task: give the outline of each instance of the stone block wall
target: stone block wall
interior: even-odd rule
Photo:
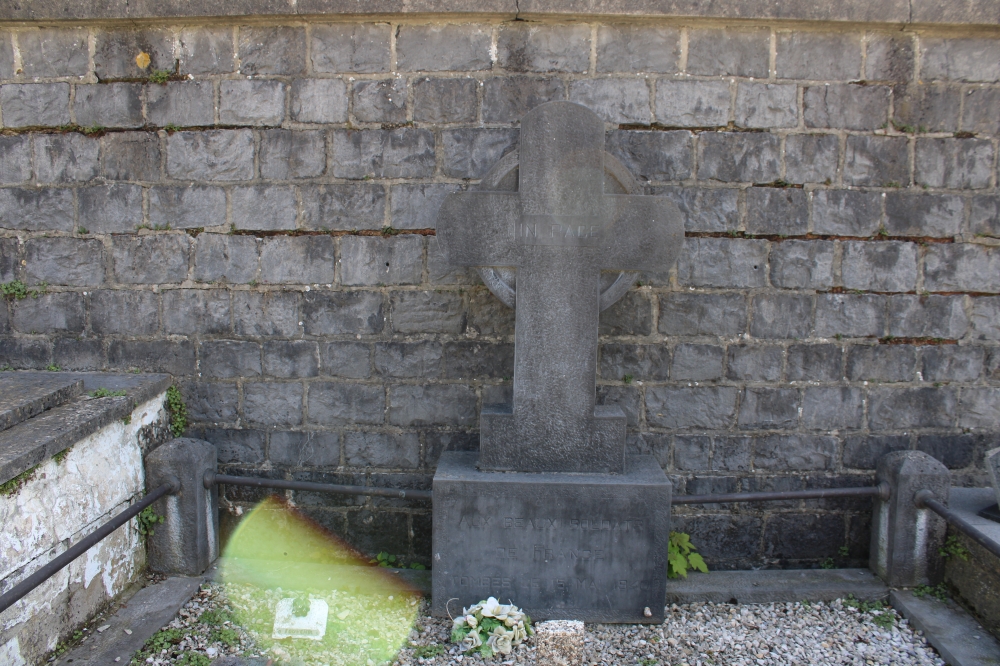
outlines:
[[[518,118],[544,100],[566,99],[587,105],[607,120],[607,147],[653,194],[674,198],[686,216],[686,239],[677,268],[648,276],[602,317],[599,400],[621,404],[629,418],[629,448],[655,454],[683,494],[867,484],[880,454],[907,447],[927,451],[953,469],[957,484],[984,484],[981,458],[1000,432],[1000,196],[997,185],[1000,35],[991,29],[856,24],[596,19],[532,21],[399,15],[355,22],[329,17],[201,23],[177,19],[136,27],[114,24],[0,27],[0,282],[19,280],[46,293],[0,307],[0,367],[169,371],[183,389],[194,423],[193,434],[215,442],[227,472],[427,489],[440,451],[476,449],[480,406],[510,396],[514,315],[487,291],[474,272],[446,268],[433,235],[437,208],[446,194],[472,186],[498,158],[518,145]],[[868,553],[869,502],[841,500],[678,509],[677,520],[716,567],[863,562]],[[429,564],[429,504],[299,495],[292,499],[315,519],[367,552],[386,551]],[[228,507],[249,507],[257,491],[230,489]]]

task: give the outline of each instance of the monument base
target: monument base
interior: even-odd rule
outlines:
[[[432,610],[436,616],[455,616],[464,608],[493,595],[502,603],[514,603],[536,620],[557,619],[616,623],[658,623],[663,621],[670,516],[671,484],[653,456],[626,456],[625,474],[487,472],[476,469],[477,453],[445,452],[441,456],[433,483]]]

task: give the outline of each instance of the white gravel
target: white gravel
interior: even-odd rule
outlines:
[[[944,662],[920,635],[892,610],[863,611],[839,600],[827,603],[781,603],[756,605],[694,604],[668,607],[663,625],[586,625],[584,664],[610,666],[730,666],[925,665],[944,666]],[[197,621],[205,610],[233,610],[221,585],[210,585],[190,602],[167,628],[178,630],[185,636],[165,652],[144,655],[133,664],[203,664],[205,658],[232,655],[272,658],[275,664],[291,664],[295,666],[377,665],[362,658],[362,652],[319,650],[311,641],[287,640],[266,651],[257,646],[254,629],[247,631],[231,623],[222,626],[234,630],[239,640],[228,646],[217,640],[219,627]],[[448,642],[451,621],[428,617],[426,604],[420,601],[420,613],[407,643],[392,664],[400,666],[483,666],[535,666],[534,650],[530,639],[507,657],[490,660],[461,655],[457,647]],[[341,593],[325,593],[312,596],[328,598],[331,608],[372,608],[365,598]],[[267,591],[259,602],[270,609],[283,594]],[[886,629],[876,625],[876,616],[885,613],[893,619]],[[244,588],[230,588],[230,593],[248,597]],[[351,645],[349,638],[341,638],[343,646]],[[367,640],[358,636],[358,645]]]

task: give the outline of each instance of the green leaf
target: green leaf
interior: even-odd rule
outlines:
[[[494,618],[483,618],[479,626],[485,631],[483,632],[487,634],[497,627],[501,625],[500,621]]]
[[[688,534],[680,532],[671,533],[671,542],[683,555],[687,555],[692,549],[692,545]]]
[[[688,555],[688,560],[691,567],[700,572],[704,573],[708,573],[708,568],[701,555],[697,553],[692,553]]]
[[[679,576],[686,578],[688,565],[687,560],[684,556],[676,552],[668,552],[668,578],[676,578]]]

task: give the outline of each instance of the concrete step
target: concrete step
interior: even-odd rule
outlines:
[[[928,641],[950,666],[995,666],[1000,663],[1000,644],[968,613],[952,601],[943,602],[930,596],[916,597],[908,590],[893,590],[890,596],[890,604],[917,629],[922,630]]]
[[[142,589],[120,606],[119,610],[111,616],[99,621],[99,627],[108,627],[102,631],[93,631],[86,640],[54,661],[56,665],[69,664],[76,666],[104,666],[127,665],[136,651],[142,648],[149,639],[175,617],[182,606],[194,596],[204,579],[200,577],[172,577]]]
[[[808,601],[812,602],[833,600],[851,595],[860,600],[885,599],[890,591],[881,580],[867,569],[714,571],[709,574],[690,573],[686,579],[669,580],[667,584],[666,605],[702,602],[747,604]]]
[[[6,430],[45,411],[61,405],[80,395],[84,389],[84,381],[78,377],[72,377],[59,373],[27,372],[0,372],[0,431]]]

